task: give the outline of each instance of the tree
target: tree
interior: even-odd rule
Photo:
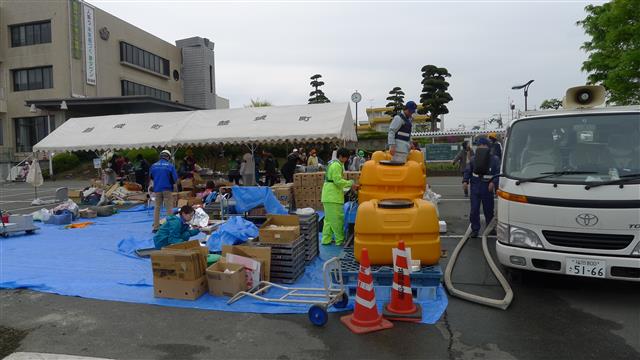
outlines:
[[[557,110],[562,107],[562,100],[555,98],[550,99],[544,100],[540,106],[540,109],[552,109]]]
[[[404,106],[404,96],[405,94],[400,87],[395,87],[389,92],[389,96],[385,99],[389,101],[385,106],[392,109],[385,112],[385,114],[392,117],[396,115],[399,111],[403,110]]]
[[[444,79],[452,75],[444,68],[440,68],[434,65],[425,65],[421,70],[423,79],[421,83],[423,84],[422,94],[420,96],[420,101],[423,106],[418,112],[421,114],[429,114],[431,121],[431,131],[437,131],[438,116],[449,113],[449,111],[445,104],[453,100],[453,99],[447,91],[450,84]]]
[[[582,64],[582,70],[589,73],[588,80],[590,84],[601,84],[609,91],[609,102],[620,105],[640,104],[640,5],[638,0],[615,0],[601,5],[589,5],[584,8],[588,14],[583,20],[576,22],[592,40],[585,42],[581,48],[587,52],[589,58]]]
[[[254,99],[256,100],[252,99],[250,100],[250,104],[245,106],[246,107],[252,108],[253,107],[268,107],[273,105],[270,101],[266,100],[262,100],[258,98]]]
[[[324,82],[319,79],[322,77],[320,74],[316,74],[310,77],[311,81],[310,84],[315,90],[309,93],[310,97],[308,101],[309,104],[328,103],[331,101],[326,97],[324,92],[319,88],[325,84]]]

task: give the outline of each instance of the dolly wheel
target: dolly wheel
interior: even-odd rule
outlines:
[[[321,305],[312,305],[308,312],[309,319],[313,325],[318,326],[323,326],[327,323],[328,319],[328,314],[325,306]]]
[[[334,303],[334,307],[338,309],[341,309],[346,308],[347,304],[348,306],[349,298],[347,294],[348,293],[343,293],[340,300],[338,302]]]

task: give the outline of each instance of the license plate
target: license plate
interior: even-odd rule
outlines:
[[[566,274],[581,276],[601,278],[605,278],[606,272],[606,262],[592,259],[587,259],[570,258],[566,259],[565,270]]]

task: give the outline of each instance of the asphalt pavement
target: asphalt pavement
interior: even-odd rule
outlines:
[[[484,307],[449,296],[449,307],[436,325],[397,323],[392,330],[364,335],[352,335],[339,321],[340,314],[332,313],[325,328],[313,327],[305,315],[269,315],[232,313],[105,301],[62,296],[23,290],[0,290],[0,358],[14,351],[53,353],[123,359],[329,359],[387,359],[391,358],[418,359],[640,359],[640,285],[634,283],[534,273],[513,280],[514,301],[507,311]],[[441,218],[448,222],[448,232],[441,240],[444,249],[450,254],[468,225],[468,200],[463,197],[459,178],[436,178],[429,178],[433,190],[443,196],[439,209]],[[461,255],[453,275],[457,288],[502,299],[503,293],[485,262],[479,240],[470,240]],[[0,184],[0,208],[18,213],[32,212],[33,189],[27,184]],[[75,189],[85,182],[58,181],[44,185],[40,196],[52,196],[56,188],[65,185]],[[441,264],[443,269],[449,258],[443,258]],[[490,239],[490,248],[494,247],[495,239]]]

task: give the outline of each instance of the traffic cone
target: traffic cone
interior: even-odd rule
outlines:
[[[420,322],[422,319],[422,310],[420,304],[414,304],[413,299],[410,281],[410,273],[408,265],[408,258],[404,241],[400,240],[397,248],[393,248],[394,275],[391,293],[391,302],[386,304],[383,309],[383,316],[388,319],[398,321]]]
[[[341,317],[341,321],[353,332],[357,334],[362,334],[392,328],[393,324],[389,321],[383,318],[378,312],[373,284],[373,278],[371,271],[367,248],[363,248],[361,252],[360,263],[360,268],[358,276],[358,285],[356,293],[354,313]]]

